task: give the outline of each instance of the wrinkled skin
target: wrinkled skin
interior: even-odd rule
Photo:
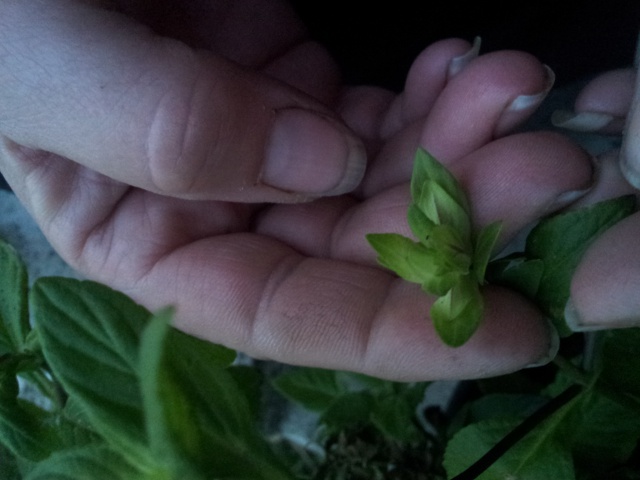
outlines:
[[[176,325],[186,331],[258,357],[289,363],[357,371],[398,380],[480,377],[505,373],[551,359],[554,335],[536,308],[514,292],[489,286],[484,290],[487,315],[478,332],[466,345],[455,350],[442,345],[427,318],[432,298],[378,267],[364,234],[391,231],[410,235],[405,217],[412,160],[418,145],[428,149],[457,175],[469,193],[478,227],[498,219],[504,220],[503,245],[525,226],[584,194],[593,184],[591,157],[561,135],[543,132],[508,134],[533,112],[551,86],[551,73],[533,56],[513,50],[466,58],[472,44],[457,38],[428,45],[409,70],[404,91],[400,95],[374,87],[343,87],[335,64],[322,47],[308,39],[304,28],[283,2],[238,1],[144,2],[140,1],[0,0],[0,170],[61,256],[84,275],[122,290],[152,310],[171,304],[177,307]]]

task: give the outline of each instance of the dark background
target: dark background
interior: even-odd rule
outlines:
[[[575,0],[538,0],[523,2],[478,1],[474,2],[440,1],[428,1],[335,2],[311,0],[297,0],[292,2],[310,29],[313,36],[328,47],[342,66],[347,83],[372,83],[398,90],[402,87],[404,77],[412,61],[421,50],[435,40],[452,37],[459,37],[470,41],[476,36],[482,36],[482,52],[504,49],[524,50],[535,55],[554,70],[558,86],[592,73],[628,65],[632,62],[637,36],[640,30],[640,0],[579,1]]]
[[[482,53],[504,49],[516,49],[531,52],[555,71],[557,88],[605,70],[631,65],[640,28],[640,0],[554,0],[518,2],[489,2],[424,1],[338,2],[311,0],[294,0],[292,3],[309,28],[313,37],[328,47],[342,68],[345,82],[352,84],[373,84],[399,91],[412,61],[422,49],[436,40],[453,37],[471,40],[477,36],[482,37]],[[0,174],[0,188],[7,188]]]

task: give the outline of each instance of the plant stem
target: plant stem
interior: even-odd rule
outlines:
[[[461,473],[450,480],[471,480],[475,479],[485,471],[505,454],[514,445],[535,428],[572,400],[583,391],[582,385],[573,384],[560,394],[535,411],[532,415],[525,419],[477,461]]]

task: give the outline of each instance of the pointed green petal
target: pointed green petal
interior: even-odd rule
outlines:
[[[474,252],[473,269],[478,283],[483,284],[484,282],[486,269],[501,231],[502,226],[502,222],[495,222],[486,226],[477,233]]]
[[[425,216],[415,203],[411,203],[408,208],[407,215],[407,221],[413,233],[418,240],[423,241],[429,234],[435,224]]]
[[[430,313],[435,329],[444,343],[452,347],[462,346],[474,333],[482,320],[484,307],[484,302],[477,283],[472,276],[461,277],[459,282],[445,295],[439,298],[432,306]]]
[[[393,271],[402,278],[408,281],[421,284],[427,279],[440,275],[440,264],[436,252],[427,250],[423,245],[410,239],[398,234],[386,233],[388,234],[370,234],[365,237],[378,254],[378,262],[383,266]]]

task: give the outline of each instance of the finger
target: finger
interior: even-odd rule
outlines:
[[[0,146],[0,165],[8,157],[15,157],[9,165],[22,167],[3,170],[11,187],[29,211],[60,256],[78,271],[89,276],[99,276],[107,283],[117,277],[137,278],[168,252],[205,237],[247,229],[253,212],[251,204],[235,204],[223,202],[186,200],[154,194],[113,180],[66,159],[46,152],[32,150],[4,141]]]
[[[370,157],[376,155],[381,145],[392,136],[427,114],[444,88],[448,80],[457,74],[477,56],[479,47],[479,40],[472,45],[461,39],[450,39],[437,42],[426,48],[413,63],[406,80],[404,90],[399,96],[385,89],[369,86],[359,86],[345,89],[339,100],[338,111],[347,124],[365,141]]]
[[[640,234],[640,214],[636,214],[621,221],[605,232],[592,244],[583,257],[573,277],[571,287],[571,297],[566,310],[567,321],[574,330],[588,330],[640,326],[640,299],[637,293],[640,288],[640,245],[638,241]]]
[[[461,39],[447,39],[435,43],[426,48],[414,61],[408,73],[403,92],[397,96],[385,117],[380,132],[381,138],[387,138],[396,133],[406,125],[423,117],[430,111],[447,82],[469,64],[478,55],[480,44],[479,38],[472,45]]]
[[[635,72],[631,69],[618,69],[601,74],[587,84],[580,92],[575,102],[573,111],[561,110],[555,111],[551,117],[552,123],[556,126],[570,130],[582,132],[596,132],[610,134],[621,134],[633,95],[633,90],[635,82]]]
[[[530,132],[501,138],[458,160],[450,167],[460,181],[470,200],[473,219],[478,227],[496,221],[503,221],[501,241],[502,245],[509,241],[521,230],[539,219],[577,200],[589,191],[593,182],[593,169],[590,155],[561,135],[548,132]],[[389,189],[360,203],[351,200],[325,199],[306,205],[279,205],[264,211],[255,219],[258,232],[280,239],[308,255],[324,256],[376,265],[375,253],[364,237],[370,233],[397,233],[412,237],[406,218],[406,214],[410,199],[409,187],[406,183]]]
[[[0,101],[4,109],[0,117],[0,131],[16,143],[66,157],[110,177],[150,191],[186,198],[230,199],[245,201],[292,201],[311,196],[340,194],[354,187],[362,175],[364,159],[361,143],[319,103],[293,89],[265,76],[251,73],[211,53],[191,50],[183,44],[153,35],[150,31],[116,13],[103,11],[69,0],[58,2],[5,0],[0,6],[0,47],[2,55]]]
[[[428,319],[428,310],[433,299],[426,296],[418,287],[396,280],[390,275],[377,269],[329,260],[305,258],[274,240],[250,234],[239,234],[215,238],[188,245],[159,261],[149,273],[132,286],[116,280],[126,292],[152,309],[171,304],[177,306],[177,326],[189,332],[247,353],[255,358],[263,358],[295,364],[357,371],[381,377],[403,380],[420,380],[440,378],[469,378],[506,373],[549,358],[553,342],[549,329],[538,312],[522,299],[503,290],[490,290],[487,294],[487,316],[477,335],[464,348],[452,349],[442,345]]]
[[[640,188],[640,75],[636,75],[633,96],[631,100],[629,113],[623,139],[621,161],[622,171],[629,182],[637,188]]]
[[[414,152],[420,146],[424,147],[443,163],[450,164],[502,135],[529,117],[546,95],[553,82],[553,75],[549,70],[528,54],[507,51],[483,55],[474,60],[448,82],[424,121],[415,123],[402,131],[388,142],[370,167],[363,185],[365,195],[370,195],[408,179],[412,169]]]

